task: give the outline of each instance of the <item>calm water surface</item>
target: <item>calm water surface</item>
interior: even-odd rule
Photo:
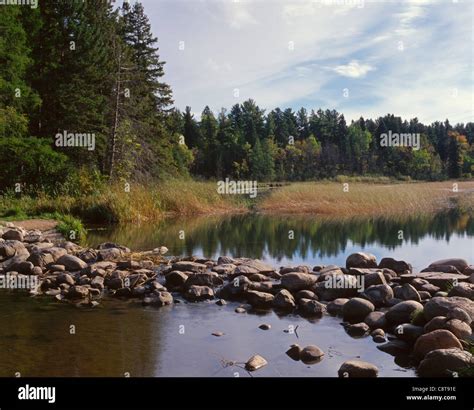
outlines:
[[[356,358],[374,363],[379,367],[381,376],[404,377],[416,374],[404,358],[395,358],[378,350],[370,337],[355,339],[345,333],[340,319],[326,316],[312,321],[293,315],[279,316],[272,311],[237,314],[233,311],[239,304],[233,303],[220,307],[211,302],[187,303],[179,297],[181,303],[160,309],[145,307],[134,301],[105,300],[97,309],[86,309],[57,303],[45,298],[31,298],[9,291],[0,291],[0,333],[0,376],[12,376],[19,372],[24,376],[123,376],[126,372],[133,376],[197,376],[250,377],[241,365],[256,352],[266,358],[269,364],[252,376],[337,376],[337,369],[345,360]],[[199,255],[215,258],[220,255],[243,256],[263,259],[277,267],[290,264],[343,264],[350,253],[362,250],[374,253],[378,257],[390,256],[411,262],[415,269],[421,269],[435,259],[447,257],[463,257],[473,262],[474,219],[465,215],[445,214],[430,218],[359,220],[349,222],[325,221],[312,217],[247,215],[164,221],[158,225],[134,226],[91,230],[88,239],[90,246],[106,241],[118,242],[133,249],[151,249],[163,245],[168,246],[170,255]],[[292,360],[284,354],[292,343],[318,345],[327,354],[319,364],[307,365]],[[271,324],[271,329],[265,332],[257,327],[263,323]],[[222,337],[211,336],[216,331],[225,333]],[[71,324],[75,326],[75,334],[70,333]],[[283,332],[296,327],[296,333]]]

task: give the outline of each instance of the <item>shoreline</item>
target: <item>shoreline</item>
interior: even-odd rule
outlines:
[[[52,298],[59,302],[89,308],[98,306],[103,298],[111,297],[126,300],[133,300],[142,305],[158,308],[176,303],[182,298],[188,303],[206,303],[223,305],[230,301],[242,303],[235,311],[236,315],[262,310],[273,310],[283,315],[294,314],[306,317],[336,316],[342,318],[345,332],[351,337],[371,337],[379,350],[395,356],[402,354],[410,357],[416,362],[421,376],[446,375],[448,371],[470,372],[474,367],[472,335],[472,326],[474,322],[474,266],[459,258],[433,262],[425,269],[415,273],[409,263],[387,257],[377,261],[373,255],[358,252],[348,256],[345,266],[330,265],[273,267],[259,260],[222,256],[215,260],[193,257],[165,257],[168,248],[162,246],[150,251],[136,252],[115,243],[104,243],[94,248],[84,248],[71,242],[60,241],[55,243],[36,230],[25,230],[11,225],[2,229],[2,239],[0,243],[0,275],[14,276],[18,281],[34,275],[38,282],[37,287],[29,292],[31,296]],[[309,352],[295,345],[285,353],[302,361],[302,356],[309,355],[317,362],[325,355],[312,347]],[[377,374],[370,363],[356,366],[369,367]]]

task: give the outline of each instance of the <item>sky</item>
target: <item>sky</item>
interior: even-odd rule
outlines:
[[[474,15],[474,0],[415,0],[411,1],[315,0],[142,0],[158,42],[160,56],[166,63],[164,80],[172,86],[176,108],[182,110],[189,105],[198,116],[206,105],[216,112],[251,98],[267,112],[275,108],[335,109],[344,114],[346,119],[373,118],[390,113],[406,118],[416,118],[425,123],[448,118],[452,123],[474,121]]]

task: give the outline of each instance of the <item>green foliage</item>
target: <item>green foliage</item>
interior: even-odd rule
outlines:
[[[52,215],[53,219],[57,220],[58,224],[56,228],[66,239],[72,241],[72,242],[83,243],[86,238],[87,233],[85,228],[80,220],[70,215],[63,215],[56,213]]]
[[[50,191],[57,189],[65,182],[72,170],[65,155],[54,151],[46,140],[32,137],[27,138],[4,138],[0,139],[0,158],[4,158],[4,165],[0,177],[0,191],[17,188],[15,184],[20,184],[22,192],[36,191],[40,189]]]

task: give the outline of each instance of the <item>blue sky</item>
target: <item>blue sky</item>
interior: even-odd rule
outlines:
[[[408,118],[418,117],[420,121],[427,122],[449,118],[452,123],[472,121],[474,117],[473,84],[473,0],[405,1],[315,0],[142,0],[154,32],[158,38],[161,58],[167,62],[165,79],[173,88],[175,106],[182,110],[189,104],[198,115],[207,104],[216,112],[222,107],[230,108],[235,103],[251,98],[268,111],[278,106],[282,108],[337,109],[350,120],[360,116],[371,117],[392,113]]]

